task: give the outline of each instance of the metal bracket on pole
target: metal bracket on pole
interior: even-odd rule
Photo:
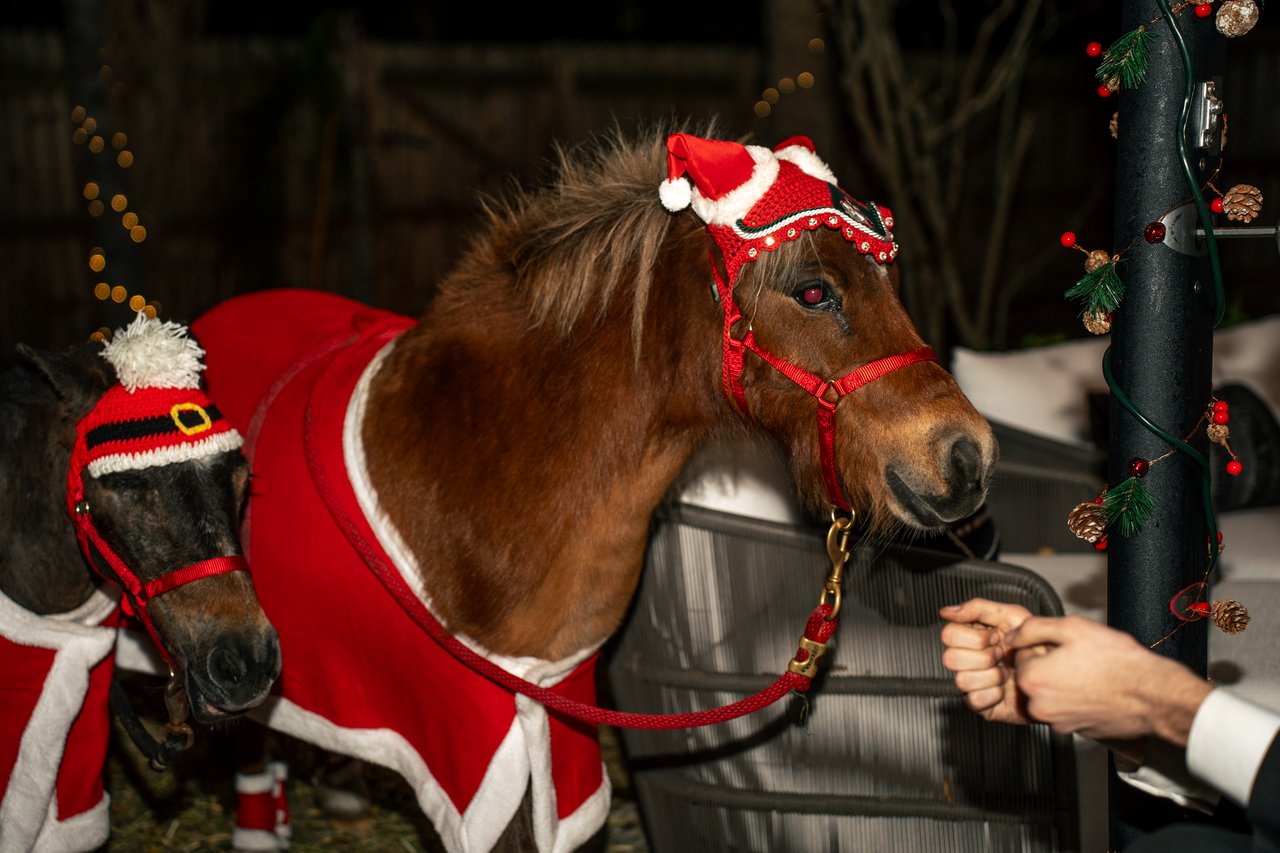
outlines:
[[[1224,105],[1219,96],[1220,80],[1212,79],[1200,83],[1195,90],[1192,113],[1191,139],[1196,147],[1213,157],[1219,156],[1221,149]]]
[[[1187,203],[1172,210],[1159,220],[1167,227],[1163,244],[1173,250],[1182,254],[1195,257],[1204,255],[1206,251],[1202,241],[1204,234],[1203,230],[1197,228],[1197,214],[1194,204]]]
[[[1246,227],[1240,226],[1227,226],[1213,229],[1215,238],[1224,239],[1253,238],[1271,238],[1275,240],[1278,252],[1280,252],[1280,224],[1271,227],[1263,226]],[[1196,228],[1194,234],[1199,241],[1204,238],[1205,232],[1203,228]]]

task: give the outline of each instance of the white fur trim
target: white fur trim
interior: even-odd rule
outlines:
[[[143,630],[127,630],[123,629],[119,631],[116,646],[116,668],[123,670],[138,673],[159,676],[167,676],[169,672],[168,664],[159,653],[149,635]]]
[[[253,774],[235,773],[235,790],[237,794],[256,795],[271,793],[277,781],[277,777],[274,771],[269,768],[259,773]]]
[[[803,145],[791,145],[775,152],[775,156],[780,160],[785,160],[791,162],[797,166],[808,175],[838,186],[836,178],[827,164],[812,151]]]
[[[127,328],[118,330],[104,346],[101,355],[110,362],[115,369],[120,384],[130,393],[141,387],[154,388],[198,388],[204,352],[188,334],[187,326],[148,318],[140,311]]]
[[[460,814],[419,755],[401,735],[388,729],[348,731],[283,699],[270,697],[271,708],[261,718],[271,727],[314,744],[394,769],[410,783],[425,814],[437,829],[449,853],[489,851],[521,807],[527,785],[532,792],[536,839],[540,853],[574,849],[587,841],[606,821],[610,788],[606,772],[601,789],[567,820],[558,821],[554,786],[550,772],[550,742],[546,708],[535,702],[517,696],[515,719],[490,762],[480,786],[464,814]],[[409,588],[430,610],[430,601],[414,554],[380,506],[367,467],[361,435],[371,381],[394,346],[393,340],[375,355],[356,384],[344,418],[343,451],[348,477],[364,514],[384,550]],[[468,637],[458,636],[468,647],[518,676],[546,688],[560,682],[597,650],[590,647],[557,662],[530,657],[511,658],[493,654]]]
[[[42,833],[32,853],[67,853],[96,850],[108,841],[110,834],[110,796],[104,791],[103,797],[96,805],[82,813],[63,820],[58,820],[53,812],[56,801],[51,802],[46,831]]]
[[[31,613],[0,593],[0,635],[17,644],[56,651],[54,661],[45,679],[42,693],[21,736],[17,757],[0,808],[0,851],[55,850],[86,850],[102,845],[109,830],[105,800],[84,814],[60,821],[56,813],[56,782],[69,730],[82,708],[89,684],[89,672],[111,653],[117,631],[97,625],[113,610],[117,603],[106,594],[96,593],[75,611],[81,620],[44,617]]]
[[[664,207],[671,212],[678,212],[688,207],[691,203],[692,193],[690,185],[687,179],[683,177],[668,179],[659,186],[659,196]]]
[[[706,224],[729,225],[744,217],[772,185],[777,177],[779,167],[777,159],[767,147],[749,145],[744,147],[756,163],[750,179],[716,200],[706,199],[696,186],[692,187],[692,208]]]
[[[252,851],[252,853],[262,853],[262,851],[275,851],[283,849],[282,842],[275,832],[261,829],[247,829],[237,826],[232,830],[231,846],[233,851]]]
[[[552,853],[571,853],[592,837],[608,820],[611,801],[611,785],[607,768],[602,764],[602,784],[575,812],[559,821],[559,833]]]
[[[86,467],[87,474],[94,477],[129,470],[136,470],[196,460],[239,449],[243,444],[243,439],[236,430],[231,429],[192,443],[177,444],[135,453],[126,452],[104,456],[93,460]]]

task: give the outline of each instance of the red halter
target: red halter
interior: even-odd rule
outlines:
[[[712,268],[719,297],[725,316],[723,339],[723,374],[726,393],[744,414],[750,414],[741,383],[746,350],[754,352],[768,364],[817,399],[817,422],[822,472],[829,500],[838,509],[848,513],[851,508],[844,495],[835,463],[835,410],[840,401],[855,390],[889,373],[919,362],[937,361],[936,356],[928,346],[921,346],[896,355],[887,356],[871,361],[834,380],[826,380],[794,364],[776,356],[759,345],[751,329],[740,339],[733,337],[732,326],[744,317],[733,297],[732,289],[725,281],[713,259]]]
[[[210,451],[195,449],[201,440],[235,433],[221,420],[221,416],[201,391],[190,389],[140,389],[132,399],[118,384],[79,422],[67,482],[67,509],[75,525],[77,538],[84,557],[103,578],[122,587],[125,596],[122,605],[126,613],[137,615],[172,670],[179,668],[160,639],[148,609],[148,602],[178,587],[206,578],[233,571],[248,571],[247,561],[240,555],[217,556],[168,572],[153,581],[143,582],[100,535],[92,521],[91,509],[84,496],[83,473],[94,455],[89,450],[89,435],[105,427],[108,434],[101,442],[97,455],[104,453],[154,452],[158,448],[184,448],[176,457],[202,455]],[[123,399],[143,400],[140,409],[162,397],[170,416],[145,418],[146,413],[135,410],[129,420],[118,420]],[[231,443],[224,437],[216,446],[225,447]],[[105,569],[94,556],[95,550],[106,564]]]

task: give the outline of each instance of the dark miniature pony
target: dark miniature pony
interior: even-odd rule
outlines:
[[[245,435],[256,478],[245,542],[265,609],[279,629],[285,664],[276,695],[254,713],[272,727],[332,750],[394,768],[408,780],[449,850],[574,849],[595,835],[607,816],[609,787],[601,772],[595,730],[491,681],[460,658],[477,655],[566,699],[592,701],[594,652],[618,627],[636,588],[653,512],[698,446],[718,435],[762,431],[783,446],[802,499],[843,518],[856,509],[872,529],[937,528],[980,506],[997,452],[990,430],[924,345],[899,303],[891,213],[845,194],[803,137],[770,149],[678,135],[617,142],[562,158],[560,179],[548,189],[490,209],[486,226],[421,319],[403,318],[314,291],[275,291],[237,298],[213,310],[192,327],[208,352],[210,386]]]
[[[91,849],[104,841],[107,825],[100,778],[107,734],[106,687],[111,681],[119,602],[150,634],[172,672],[168,696],[171,722],[181,727],[188,712],[198,722],[211,722],[239,714],[262,701],[280,669],[277,634],[261,610],[240,552],[238,525],[247,493],[248,463],[238,449],[242,440],[198,388],[199,350],[180,326],[139,318],[106,346],[87,342],[63,352],[41,352],[19,346],[24,363],[0,376],[0,657],[7,700],[0,721],[0,848],[26,849],[26,845]],[[75,798],[67,793],[76,784],[89,786]]]

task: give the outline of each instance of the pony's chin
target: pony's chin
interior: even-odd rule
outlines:
[[[203,696],[198,694],[194,696],[188,694],[191,716],[196,722],[207,725],[231,720],[243,715],[245,709],[235,710],[227,710],[218,707]]]
[[[885,471],[885,481],[894,500],[891,504],[891,510],[896,517],[908,526],[924,531],[936,531],[951,523],[964,518],[976,511],[981,504],[983,497],[982,493],[960,496],[935,496],[921,494],[912,489],[891,467]]]

